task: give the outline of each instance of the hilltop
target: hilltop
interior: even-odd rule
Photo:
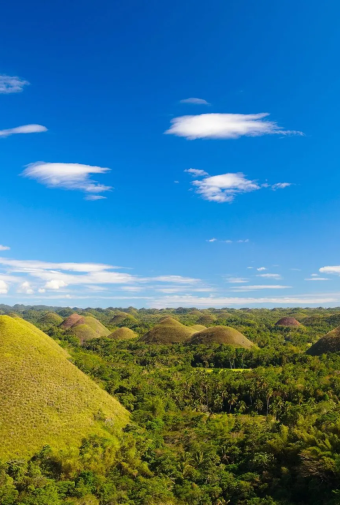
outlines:
[[[0,458],[31,455],[46,444],[59,449],[64,449],[78,446],[83,438],[92,434],[114,439],[128,419],[128,414],[121,404],[100,388],[69,361],[67,352],[48,336],[28,322],[6,316],[0,316],[0,396],[1,400],[0,419]]]
[[[107,337],[113,340],[127,340],[137,338],[138,335],[133,331],[127,327],[123,327],[116,330]]]
[[[139,341],[149,344],[169,344],[180,343],[184,342],[189,339],[192,334],[195,333],[195,329],[186,326],[181,323],[175,319],[170,317],[165,317],[140,339]]]
[[[302,326],[300,322],[296,319],[292,317],[284,317],[275,323],[275,327],[276,326],[297,327]]]
[[[188,344],[192,344],[197,345],[199,344],[210,345],[215,343],[218,344],[230,345],[236,347],[242,347],[248,349],[254,346],[254,344],[238,331],[233,328],[225,326],[216,326],[214,327],[208,328],[199,332],[194,334],[188,342]]]

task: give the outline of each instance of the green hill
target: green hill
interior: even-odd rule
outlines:
[[[44,326],[60,326],[60,325],[63,321],[62,317],[57,314],[58,313],[52,312],[48,312],[41,317],[39,318],[38,323],[39,325]]]
[[[69,316],[59,327],[63,329],[74,336],[78,339],[80,343],[84,343],[85,341],[110,335],[110,331],[99,321],[95,318],[91,316],[81,316],[75,313]]]
[[[214,324],[215,320],[216,322],[216,317],[213,315],[209,314],[205,314],[201,316],[197,321],[198,324],[206,326]]]
[[[307,354],[314,356],[330,353],[339,352],[340,350],[340,326],[331,331],[321,338],[307,350]]]
[[[160,323],[156,325],[138,341],[150,344],[167,344],[180,343],[184,342],[189,339],[192,334],[196,332],[194,328],[185,326],[178,321],[170,317],[164,317]]]
[[[1,401],[0,418],[0,458],[31,455],[46,445],[61,449],[67,449],[78,446],[83,438],[92,434],[114,439],[128,420],[128,413],[120,404],[86,376],[68,360],[68,354],[53,340],[37,328],[26,321],[5,316],[0,316],[0,397]]]
[[[231,345],[235,347],[251,348],[254,344],[249,340],[245,336],[235,329],[230,327],[224,326],[216,326],[214,327],[208,328],[199,332],[194,334],[188,343],[196,345],[201,344],[208,345],[216,343],[218,344]]]
[[[116,330],[107,337],[113,340],[128,340],[132,339],[137,338],[138,335],[133,331],[127,327],[123,327]]]
[[[114,315],[114,317],[110,320],[109,324],[113,326],[129,326],[129,325],[138,323],[137,319],[135,318],[130,314],[123,312],[119,312]]]

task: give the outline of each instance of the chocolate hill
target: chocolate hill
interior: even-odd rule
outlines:
[[[32,455],[46,445],[63,450],[77,448],[85,437],[92,435],[114,440],[120,434],[122,427],[128,422],[128,414],[121,404],[103,390],[69,361],[67,352],[48,336],[30,323],[21,319],[15,319],[8,316],[0,316],[0,396],[1,400],[0,419],[0,459],[12,458]]]
[[[132,339],[137,338],[138,335],[133,331],[127,327],[123,327],[118,329],[111,333],[108,337],[109,338],[113,340],[128,340]]]
[[[216,326],[214,327],[208,328],[199,332],[194,334],[188,342],[188,344],[198,345],[201,344],[205,345],[218,344],[230,345],[236,347],[242,347],[248,349],[255,345],[249,340],[245,336],[235,329],[227,326]]]
[[[138,341],[150,344],[169,344],[180,343],[184,342],[189,339],[191,335],[196,332],[194,328],[185,326],[175,319],[171,317],[165,317]]]
[[[321,338],[307,350],[307,354],[314,356],[330,353],[339,352],[340,350],[340,326],[331,331]]]
[[[275,326],[295,327],[299,327],[302,326],[301,323],[294,318],[292,317],[284,317],[275,323]]]
[[[85,341],[110,335],[110,331],[98,320],[91,316],[81,316],[78,314],[74,313],[67,318],[59,327],[66,330],[78,339],[80,343],[84,343]]]

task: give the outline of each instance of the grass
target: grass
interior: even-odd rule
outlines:
[[[59,326],[63,321],[62,317],[57,314],[58,313],[53,312],[49,312],[45,314],[38,320],[38,324],[45,326]]]
[[[202,344],[207,345],[216,343],[218,344],[231,345],[235,347],[251,348],[254,344],[249,340],[245,336],[235,329],[230,327],[224,326],[216,326],[214,327],[208,328],[199,332],[194,334],[188,343],[195,345]]]
[[[282,326],[295,327],[302,326],[301,323],[294,318],[292,317],[284,317],[277,321],[275,325],[278,326]]]
[[[130,314],[123,312],[118,312],[110,321],[110,325],[114,326],[118,326],[134,322],[138,323],[137,322],[137,320]]]
[[[52,447],[64,450],[79,446],[84,437],[94,434],[114,440],[128,420],[128,413],[120,403],[100,388],[69,361],[67,352],[48,336],[28,322],[6,316],[0,316],[0,458],[4,459],[19,456],[30,456],[47,444]]]
[[[81,344],[82,343],[88,340],[101,337],[108,336],[110,332],[102,323],[92,316],[81,316],[75,313],[66,318],[65,321],[59,326],[63,329],[69,332],[77,338]]]
[[[128,340],[136,338],[138,336],[135,332],[128,328],[124,327],[123,327],[116,330],[107,337],[113,340]]]

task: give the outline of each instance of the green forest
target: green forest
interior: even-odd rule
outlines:
[[[13,406],[12,424],[18,423],[23,429],[18,435],[20,446],[0,451],[0,505],[131,505],[244,505],[340,504],[340,309],[203,309],[185,308],[162,310],[125,308],[91,309],[13,306],[0,305],[0,363],[6,363],[9,355],[21,375],[23,360],[17,365],[21,338],[17,337],[19,330],[32,339],[27,341],[32,357],[32,370],[36,370],[35,357],[41,363],[53,347],[56,357],[42,370],[40,388],[59,380],[61,385],[50,393],[59,398],[66,379],[52,368],[56,358],[60,359],[71,385],[74,370],[84,372],[76,378],[84,392],[90,391],[96,415],[93,422],[98,428],[88,428],[84,418],[79,418],[79,441],[63,443],[63,434],[55,441],[44,443],[44,429],[32,443],[32,452],[25,445],[28,428],[24,417],[18,414],[31,380],[38,385],[33,371],[20,386],[21,399],[9,394],[8,405]],[[57,400],[46,406],[51,424],[65,411],[69,417],[79,395],[68,391],[69,405],[60,407]],[[2,425],[6,423],[6,411],[0,421],[0,434],[3,439]],[[103,413],[98,398],[105,392],[103,399]],[[112,417],[107,418],[104,409],[112,410]],[[109,395],[119,402],[111,405]],[[35,408],[41,409],[39,396]],[[0,385],[4,378],[0,371]],[[3,338],[8,343],[2,348]]]

